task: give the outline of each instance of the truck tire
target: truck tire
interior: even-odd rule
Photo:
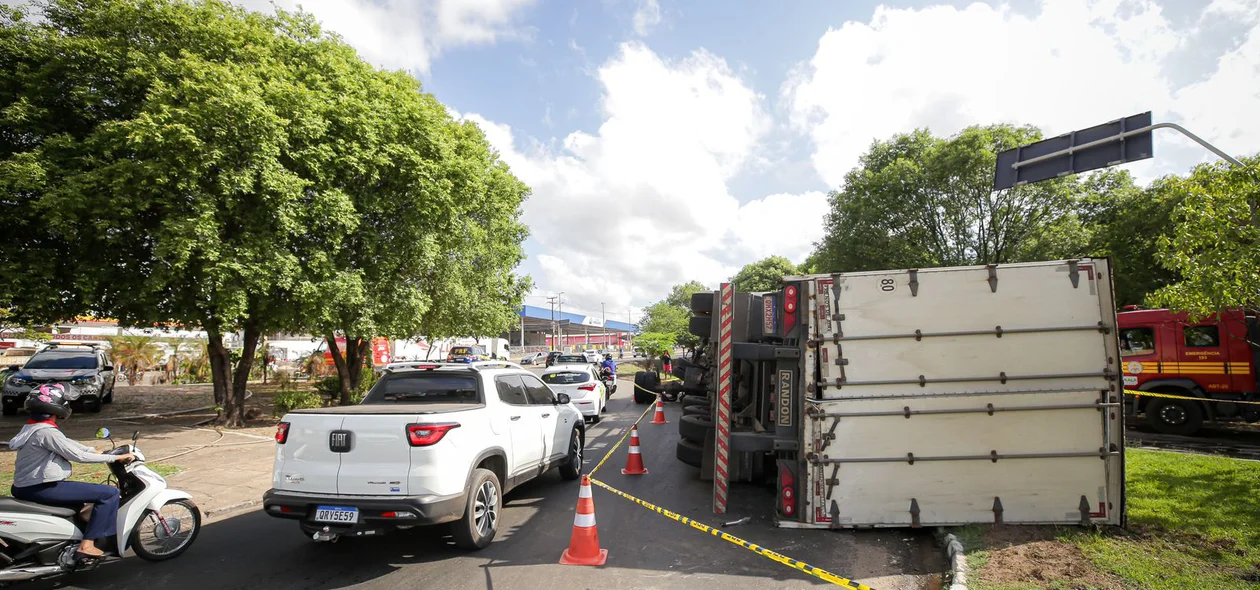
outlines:
[[[680,439],[676,445],[676,458],[685,464],[693,467],[700,468],[702,464],[703,453],[704,449],[702,442],[698,442],[686,439]]]
[[[696,315],[703,316],[711,316],[714,312],[715,292],[698,292],[691,295],[690,304],[691,312]]]
[[[702,406],[709,407],[710,405],[708,398],[704,396],[685,395],[680,404],[685,408],[691,406]]]
[[[1188,435],[1192,434],[1200,429],[1204,419],[1202,407],[1198,401],[1156,398],[1152,398],[1146,405],[1145,414],[1147,424],[1155,430],[1165,434]]]
[[[466,550],[479,550],[489,545],[496,534],[503,507],[502,487],[496,475],[487,469],[477,468],[472,473],[465,510],[461,519],[451,523],[450,527],[456,546]]]
[[[635,403],[642,405],[655,401],[657,392],[659,388],[659,379],[654,371],[640,371],[635,374],[634,381],[635,386],[633,396]]]
[[[680,436],[684,439],[688,439],[702,443],[707,436],[711,436],[715,429],[714,421],[708,416],[685,415],[680,419],[679,426],[679,430]]]
[[[713,318],[708,316],[692,316],[689,320],[689,333],[699,337],[706,338],[711,336],[712,324]]]
[[[706,405],[691,405],[683,407],[683,415],[686,416],[690,415],[705,416],[711,416],[711,409]]]

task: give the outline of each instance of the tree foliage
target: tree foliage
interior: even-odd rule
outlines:
[[[1070,180],[1057,180],[996,191],[991,190],[997,152],[1040,139],[1040,132],[1034,128],[996,125],[969,128],[945,140],[922,130],[875,142],[861,159],[859,166],[847,174],[844,187],[829,194],[831,209],[825,220],[825,235],[807,265],[813,272],[831,272],[998,263],[1076,255],[1084,249],[1086,236],[1074,230],[1081,225],[1072,213],[1074,206]]]
[[[675,337],[673,333],[651,332],[644,332],[637,336],[635,342],[637,347],[641,347],[648,356],[649,361],[673,350],[676,343]]]
[[[780,289],[783,277],[798,273],[800,269],[784,256],[771,256],[761,260],[745,265],[730,281],[735,291],[754,292],[770,291]]]
[[[303,328],[324,335],[344,334],[358,346],[349,360],[336,355],[342,380],[356,382],[370,336],[408,336],[432,329],[459,332],[504,325],[528,283],[511,272],[521,260],[519,208],[528,191],[499,160],[474,124],[458,122],[409,75],[377,71],[303,13],[260,15],[217,0],[46,0],[36,18],[0,6],[0,275],[7,286],[0,299],[20,323],[47,323],[85,313],[116,317],[124,325],[176,324],[201,326],[209,333],[209,358],[216,396],[230,425],[243,421],[245,388],[262,334]],[[241,333],[239,361],[233,361],[226,335]],[[451,308],[438,304],[453,295],[460,300]]]
[[[1160,179],[1146,189],[1138,188],[1128,171],[1105,171],[1086,178],[1081,182],[1080,216],[1083,231],[1089,234],[1089,249],[1081,254],[1112,256],[1116,304],[1120,306],[1145,304],[1149,294],[1178,280],[1178,273],[1163,266],[1157,259],[1159,239],[1173,235],[1172,212],[1182,199],[1179,193],[1170,189],[1169,179]]]
[[[641,331],[645,333],[659,333],[673,335],[673,343],[694,347],[700,340],[689,333],[690,311],[690,302],[692,294],[711,290],[695,280],[683,284],[675,285],[665,299],[646,307],[639,325]],[[641,336],[636,338],[637,345]]]
[[[1244,167],[1235,167],[1222,163],[1197,166],[1186,178],[1166,178],[1161,189],[1168,191],[1177,202],[1173,211],[1174,233],[1158,239],[1158,260],[1179,275],[1181,280],[1158,291],[1153,298],[1156,303],[1203,317],[1229,307],[1260,311],[1260,156],[1243,159]]]
[[[134,386],[139,379],[140,373],[150,369],[162,361],[163,352],[156,338],[147,336],[129,336],[125,335],[115,337],[110,339],[110,357],[116,367],[124,370],[126,379],[129,385]]]

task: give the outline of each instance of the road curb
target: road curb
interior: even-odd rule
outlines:
[[[254,499],[241,502],[227,506],[210,510],[203,511],[207,519],[211,519],[224,516],[229,514],[246,510],[260,504],[261,500]]]
[[[950,585],[947,590],[968,590],[967,581],[967,563],[964,548],[957,536],[948,532],[942,527],[937,529],[937,535],[938,541],[944,550],[946,558],[950,565]]]

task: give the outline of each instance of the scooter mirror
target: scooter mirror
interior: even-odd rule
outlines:
[[[137,430],[133,432],[133,434],[132,439],[133,443],[138,440],[139,436],[140,436],[140,432],[141,431]]]
[[[101,439],[106,439],[110,438],[111,432],[108,428],[102,427],[96,433],[96,438]]]

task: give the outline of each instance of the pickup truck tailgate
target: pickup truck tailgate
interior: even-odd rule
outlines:
[[[348,449],[340,453],[342,458],[338,481],[338,493],[348,495],[371,495],[376,496],[408,494],[408,474],[411,464],[411,448],[407,435],[407,425],[419,422],[419,414],[380,414],[374,415],[346,415],[340,428],[349,438]]]
[[[323,414],[288,414],[283,420],[289,424],[287,438],[284,444],[277,444],[273,472],[273,489],[318,494],[338,494],[337,480],[342,456],[330,450],[330,434],[340,429],[346,416]]]

